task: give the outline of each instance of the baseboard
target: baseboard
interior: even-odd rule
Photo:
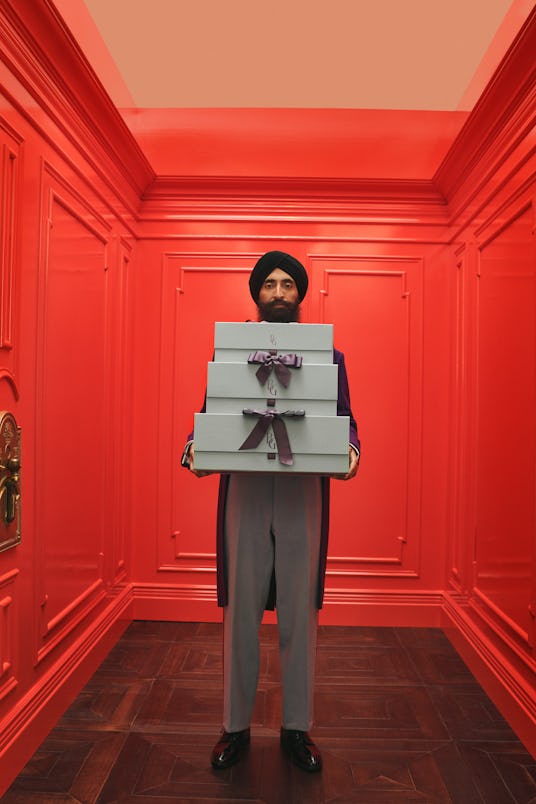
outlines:
[[[403,591],[383,590],[335,590],[327,588],[325,594],[324,605],[320,613],[320,624],[329,625],[392,627],[440,627],[443,598],[443,591],[435,590]]]
[[[198,586],[173,584],[134,583],[132,587],[133,613],[133,620],[154,620],[186,622],[216,622],[222,619],[221,609],[217,606],[215,585]]]
[[[357,590],[335,590],[327,588],[325,596],[324,605],[320,613],[320,623],[326,625],[346,625],[440,627],[443,596],[441,591],[404,592]],[[133,584],[133,619],[150,620],[192,621],[216,622],[222,619],[221,609],[217,608],[215,587],[210,585],[197,587],[175,585]],[[264,622],[275,622],[275,615],[267,612]]]
[[[2,795],[38,748],[55,724],[96,670],[132,620],[132,599],[130,586],[125,588],[111,598],[103,610],[91,621],[72,646],[58,656],[57,660],[36,682],[13,708],[0,724],[0,795]]]
[[[501,634],[500,630],[490,628],[464,600],[456,595],[445,592],[441,626],[456,649],[476,677],[478,681],[531,754],[536,758],[536,662],[524,651],[516,648],[506,634]]]

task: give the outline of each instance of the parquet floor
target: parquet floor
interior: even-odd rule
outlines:
[[[4,804],[55,804],[61,802],[148,804],[258,804],[317,804],[321,802],[387,804],[414,802],[469,804],[536,803],[536,761],[526,751],[439,629],[347,627],[321,627],[319,631],[315,738],[324,756],[324,772],[310,776],[291,765],[279,749],[280,701],[276,626],[263,625],[261,675],[248,755],[234,768],[218,772],[211,769],[208,756],[220,730],[221,704],[221,628],[220,624],[147,622],[134,622],[0,801]]]

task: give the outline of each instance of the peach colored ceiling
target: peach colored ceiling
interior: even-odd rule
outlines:
[[[224,176],[369,179],[432,179],[482,91],[534,6],[533,0],[258,0],[50,0],[56,7],[158,176],[205,177]]]
[[[269,0],[54,0],[57,6],[118,108],[244,107],[454,110],[470,110],[534,4],[532,0]]]

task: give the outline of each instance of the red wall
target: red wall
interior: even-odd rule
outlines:
[[[248,179],[237,160],[233,175],[197,179],[154,175],[141,150],[44,0],[11,1],[0,12],[1,279],[0,362],[0,410],[12,410],[22,428],[22,543],[0,554],[0,790],[7,785],[132,618],[216,619],[214,553],[215,478],[197,480],[178,468],[180,449],[203,394],[214,320],[240,320],[253,314],[245,280],[256,257],[272,247],[290,251],[305,262],[311,279],[303,320],[334,322],[337,343],[347,356],[354,408],[363,438],[363,460],[357,481],[334,484],[331,542],[324,623],[443,626],[527,744],[535,752],[536,697],[534,643],[536,602],[535,505],[535,423],[534,82],[535,14],[531,18],[431,180],[277,178],[276,163],[267,158],[264,178]]]
[[[131,506],[128,447],[130,443],[129,392],[129,292],[135,247],[131,216],[142,189],[134,187],[144,167],[119,163],[107,147],[108,120],[114,120],[115,145],[121,149],[125,134],[116,111],[99,97],[101,128],[93,127],[96,96],[76,53],[65,46],[65,37],[45,3],[18,4],[32,19],[19,18],[10,4],[3,4],[0,14],[0,161],[0,248],[2,291],[0,342],[0,409],[11,411],[22,429],[21,482],[21,544],[0,553],[0,790],[32,753],[54,721],[109,650],[131,618],[131,592],[127,581],[128,529]],[[75,104],[76,88],[86,101],[83,111]],[[53,71],[47,52],[63,60]],[[145,184],[153,176],[146,167]],[[0,541],[6,527],[0,522]]]
[[[139,243],[136,318],[145,324],[137,330],[136,352],[144,357],[136,364],[134,468],[135,498],[147,500],[134,527],[133,576],[143,595],[136,596],[135,616],[216,619],[222,615],[214,606],[215,571],[214,536],[217,478],[199,480],[178,468],[178,459],[195,411],[202,403],[206,377],[206,364],[212,353],[214,320],[241,320],[255,315],[246,281],[253,262],[269,247],[291,250],[307,266],[312,284],[303,306],[303,320],[335,323],[335,341],[346,353],[354,408],[360,427],[364,450],[358,482],[333,484],[331,542],[324,621],[333,623],[438,624],[446,556],[446,498],[445,465],[438,457],[448,452],[448,357],[449,351],[448,278],[436,261],[437,244],[423,243],[423,226],[385,225],[378,213],[374,241],[370,224],[351,223],[352,234],[336,237],[340,226],[312,222],[303,216],[297,224],[276,220],[264,223],[262,240],[255,232],[256,222],[238,227],[211,218],[210,233],[195,240],[180,235]],[[155,422],[150,446],[154,472],[147,473],[147,422]],[[428,373],[424,370],[438,359],[439,365]],[[216,233],[225,227],[225,239]]]

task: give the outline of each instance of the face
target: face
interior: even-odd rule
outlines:
[[[257,302],[261,319],[270,322],[291,322],[297,320],[299,307],[299,291],[293,278],[282,269],[276,268],[268,276],[261,287]]]

